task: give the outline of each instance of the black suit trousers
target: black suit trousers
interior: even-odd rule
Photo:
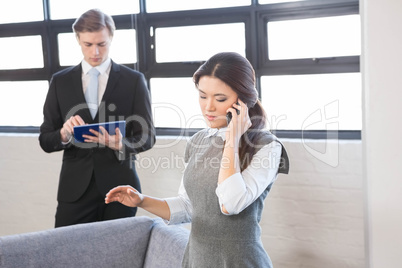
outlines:
[[[75,224],[109,220],[136,216],[137,208],[128,207],[118,202],[114,202],[109,204],[105,204],[105,197],[99,191],[93,174],[91,181],[87,189],[80,199],[74,202],[58,202],[58,205],[55,218],[55,227],[61,227]],[[139,183],[137,187],[139,189]]]

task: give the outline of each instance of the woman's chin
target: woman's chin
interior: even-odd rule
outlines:
[[[211,128],[215,128],[219,129],[227,126],[226,123],[226,121],[223,122],[222,120],[217,120],[209,121],[211,120],[206,120],[206,122],[207,126]]]

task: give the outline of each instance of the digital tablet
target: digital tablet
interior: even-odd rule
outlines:
[[[123,121],[116,121],[100,123],[83,125],[74,127],[74,137],[76,142],[84,142],[85,138],[84,139],[83,135],[89,135],[94,136],[90,131],[90,129],[92,129],[99,132],[99,128],[100,126],[104,127],[109,134],[110,135],[115,135],[115,128],[119,128],[121,133],[122,133],[123,138],[125,135],[125,131],[126,123],[123,119]]]

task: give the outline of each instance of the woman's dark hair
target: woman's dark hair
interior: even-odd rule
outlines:
[[[111,16],[104,13],[98,9],[91,9],[82,14],[79,18],[78,17],[72,26],[73,30],[75,33],[77,38],[79,37],[79,33],[88,32],[97,32],[102,30],[106,27],[109,31],[111,37],[114,35],[115,28],[115,24]]]
[[[193,81],[197,87],[201,77],[206,76],[214,77],[219,79],[229,86],[231,89],[237,93],[239,99],[246,103],[249,110],[249,115],[252,125],[243,135],[240,140],[239,154],[241,163],[241,170],[243,171],[249,164],[252,158],[257,151],[257,148],[260,148],[257,142],[262,132],[261,130],[266,127],[266,114],[258,98],[258,93],[255,87],[255,73],[253,68],[249,61],[244,57],[237,53],[231,52],[222,52],[213,56],[201,66],[199,68],[193,75]]]

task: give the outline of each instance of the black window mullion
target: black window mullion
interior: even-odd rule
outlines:
[[[259,75],[286,75],[309,74],[338,73],[360,72],[359,61],[359,56],[349,56],[345,57],[339,57],[317,58],[305,59],[285,60],[281,60],[271,61],[259,69]]]

